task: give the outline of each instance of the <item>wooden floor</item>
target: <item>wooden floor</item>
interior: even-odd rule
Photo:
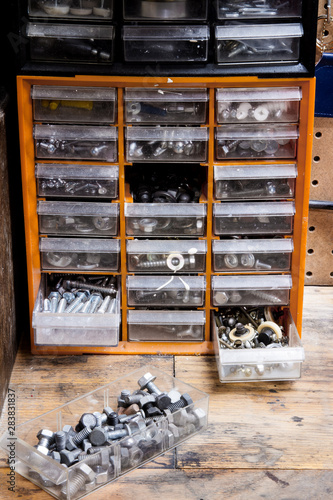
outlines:
[[[307,287],[305,294],[303,339],[306,355],[302,377],[298,382],[234,384],[220,385],[214,357],[146,356],[120,356],[32,357],[28,351],[20,350],[9,386],[17,392],[17,425],[135,369],[149,363],[209,393],[210,397],[209,426],[205,432],[154,462],[95,492],[89,498],[96,500],[112,499],[117,500],[211,500],[220,499],[318,500],[333,499],[333,288]],[[52,497],[16,474],[16,492],[8,492],[5,459],[0,457],[0,499],[46,500]],[[7,426],[3,418],[2,431]]]

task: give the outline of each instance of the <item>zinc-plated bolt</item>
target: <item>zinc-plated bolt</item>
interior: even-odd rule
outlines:
[[[85,464],[81,464],[77,469],[75,469],[76,474],[68,481],[61,491],[63,497],[68,498],[74,498],[77,492],[82,489],[85,484],[94,481],[96,474],[89,466]]]
[[[37,437],[39,441],[38,446],[41,446],[46,448],[50,448],[50,447],[54,442],[55,435],[54,434],[52,431],[46,429],[42,429],[37,433]]]
[[[154,393],[158,395],[163,393],[160,391],[154,383],[156,376],[153,376],[151,373],[147,372],[146,374],[141,377],[138,381],[138,384],[141,390],[147,389],[151,394]]]
[[[43,305],[43,312],[46,313],[50,313],[51,311],[51,304],[50,300],[46,298],[45,300],[44,298]]]
[[[59,452],[65,449],[66,448],[67,436],[65,432],[63,431],[59,431],[55,433],[55,442],[57,451]]]
[[[93,446],[102,446],[109,440],[115,440],[120,439],[128,435],[131,435],[131,431],[128,425],[126,423],[123,429],[120,429],[112,431],[108,431],[101,427],[95,429],[90,433],[89,439]]]
[[[109,465],[109,461],[110,457],[108,448],[102,448],[99,454],[89,454],[81,453],[78,457],[79,462],[84,460],[86,464],[92,467],[96,466],[100,466],[104,468],[105,469],[107,469]]]
[[[98,292],[93,292],[91,295],[89,300],[90,304],[90,314],[94,314],[99,306],[103,299],[102,294]]]
[[[59,302],[61,298],[61,296],[59,292],[51,292],[48,297],[49,301],[50,299],[51,308],[51,312],[54,313],[56,312],[58,305]]]
[[[114,295],[117,293],[116,289],[112,286],[113,287],[107,287],[95,285],[89,283],[85,283],[78,281],[66,280],[63,284],[63,285],[66,289],[71,288],[77,288],[85,290],[89,290],[97,292],[99,292],[107,294]]]
[[[74,436],[72,436],[68,437],[66,446],[68,450],[72,450],[74,449],[83,442],[83,440],[89,437],[92,431],[91,427],[86,427]]]
[[[76,460],[78,456],[83,452],[80,448],[75,448],[71,451],[66,449],[60,451],[61,463],[65,464],[68,467],[72,465]]]
[[[63,313],[65,311],[67,304],[67,302],[65,298],[61,298],[58,304],[56,312],[59,313]]]
[[[264,263],[257,259],[255,263],[255,269],[259,269],[270,270],[272,266],[268,264]]]
[[[262,299],[263,300],[269,304],[277,304],[282,302],[282,300],[277,296],[263,291],[255,290],[251,290],[251,294],[258,298]]]
[[[184,393],[177,402],[171,404],[168,408],[172,413],[178,410],[179,409],[184,408],[193,404],[193,401],[189,394],[185,393]]]
[[[76,292],[76,297],[65,310],[65,313],[70,313],[74,311],[78,305],[84,301],[86,301],[89,296],[89,292],[88,292],[85,290],[78,290],[80,291]]]
[[[109,307],[111,299],[110,295],[107,295],[104,299],[102,303],[97,310],[97,313],[100,314],[105,314],[107,311]]]
[[[66,301],[68,305],[72,303],[75,299],[75,294],[71,292],[64,292],[63,295],[63,297]]]
[[[166,259],[160,259],[162,260],[153,261],[149,261],[137,262],[135,266],[139,269],[149,269],[161,267],[169,267],[168,264],[168,260]],[[193,254],[192,256],[184,258],[184,265],[191,267],[189,268],[194,268],[196,263],[195,257]],[[180,261],[178,257],[173,257],[171,260],[171,264],[176,267],[180,264]]]

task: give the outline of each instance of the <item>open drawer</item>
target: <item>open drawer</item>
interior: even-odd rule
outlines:
[[[211,324],[213,341],[219,377],[222,383],[234,382],[279,381],[300,379],[302,364],[305,358],[303,348],[295,324],[288,308],[284,309],[277,314],[277,322],[278,326],[283,328],[283,337],[281,342],[270,344],[261,347],[243,348],[242,347],[230,348],[226,347],[228,337],[223,332],[224,328],[222,319],[226,312],[221,308],[216,314],[212,313],[212,319]],[[225,316],[234,316],[230,309]],[[273,345],[278,348],[269,348]],[[222,329],[217,326],[222,324]],[[266,308],[264,314],[268,314]],[[279,344],[282,343],[282,348]]]

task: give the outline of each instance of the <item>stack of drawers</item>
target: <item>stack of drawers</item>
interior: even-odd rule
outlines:
[[[119,214],[119,167],[115,164],[118,159],[118,133],[116,125],[117,107],[116,92],[114,88],[104,88],[41,86],[32,86],[33,114],[34,122],[33,133],[35,148],[35,171],[37,191],[37,209],[40,239],[39,244],[43,277],[33,317],[37,345],[117,345],[119,340],[120,306],[120,295],[119,290],[111,307],[106,309],[103,314],[91,314],[92,307],[70,311],[65,309],[70,308],[73,288],[69,286],[66,294],[65,282],[70,281],[111,284],[118,290],[117,276],[120,266]],[[101,305],[103,300],[109,301],[105,295],[96,296],[97,304]],[[69,301],[65,304],[60,301],[64,296]],[[47,306],[54,296],[52,308]]]

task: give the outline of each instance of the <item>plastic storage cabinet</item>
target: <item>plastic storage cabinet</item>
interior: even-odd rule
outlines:
[[[16,440],[16,471],[20,474],[40,487],[59,500],[77,500],[133,470],[179,445],[207,428],[209,395],[151,366],[145,366],[107,385],[103,386],[45,414],[16,427],[15,436],[11,436],[7,432],[0,437],[0,448],[8,454],[8,440]],[[174,412],[169,416],[163,416],[156,422],[149,423],[143,420],[143,428],[133,430],[130,424],[132,446],[133,456],[128,456],[128,435],[107,447],[108,463],[105,469],[105,483],[94,481],[96,474],[89,465],[92,460],[88,458],[67,468],[51,458],[44,455],[34,447],[38,430],[47,428],[55,432],[62,430],[64,425],[75,426],[84,412],[101,412],[105,406],[116,407],[121,389],[127,388],[133,391],[137,389],[139,379],[148,372],[156,376],[159,388],[166,393],[188,394],[189,399],[192,403]],[[184,432],[180,424],[184,411],[191,417],[194,423],[189,426],[189,431]],[[105,463],[105,454],[102,449],[94,456],[97,463]],[[84,471],[92,471],[92,479],[82,474],[82,466]],[[144,448],[143,443],[154,443],[153,447]],[[84,489],[78,488],[82,482],[82,475]]]
[[[129,341],[148,342],[202,342],[204,338],[205,312],[192,310],[190,311],[152,310],[148,311],[140,310],[128,310],[128,331]]]
[[[34,127],[35,151],[37,159],[63,159],[90,160],[110,162],[114,162],[118,160],[117,139],[117,129],[113,127],[102,126],[98,127],[94,127],[70,125],[52,125],[36,124]]]
[[[34,61],[57,62],[69,62],[94,63],[109,64],[113,62],[114,42],[114,38],[115,34],[113,26],[74,25],[74,24],[67,25],[55,24],[27,23],[26,34],[30,44],[30,58]]]
[[[288,339],[288,345],[280,348],[272,349],[267,348],[245,349],[225,349],[220,345],[218,335],[218,329],[213,314],[212,318],[212,333],[216,359],[220,381],[223,383],[234,382],[268,381],[277,380],[282,381],[300,379],[302,364],[305,358],[303,349],[297,329],[288,308],[283,310],[282,325],[284,328],[284,333]]]
[[[129,21],[164,21],[168,22],[177,21],[203,21],[207,19],[207,0],[175,0],[171,1],[167,0],[123,0],[123,10],[124,20]]]
[[[129,306],[140,307],[201,307],[204,305],[206,286],[205,276],[128,276],[126,281],[127,297],[127,302]]]
[[[125,117],[125,123],[151,124],[162,123],[177,125],[182,124],[201,124],[206,123],[208,96],[207,89],[175,89],[169,90],[153,89],[127,88],[124,95]]]
[[[248,201],[248,202],[221,203],[213,205],[214,231],[216,235],[236,235],[240,234],[244,235],[257,234],[291,234],[293,230],[293,219],[295,212],[295,206],[293,202],[269,202],[265,203]]]
[[[262,200],[269,199],[274,200],[279,199],[294,198],[295,192],[295,183],[297,176],[297,169],[296,164],[278,164],[248,165],[247,164],[227,166],[214,166],[214,186],[215,198],[219,200],[234,200],[245,199]]]
[[[207,150],[209,133],[207,127],[133,127],[126,128],[126,156],[128,162],[155,162],[159,161],[168,162],[205,162],[207,159]]]
[[[297,146],[297,142],[299,135],[298,127],[295,125],[267,125],[241,124],[237,125],[223,125],[216,129],[216,159],[239,159],[241,160],[267,158],[268,159],[292,159],[296,158]]]
[[[206,62],[208,58],[208,44],[210,35],[208,26],[123,26],[124,57],[126,62],[170,62],[174,63],[189,62]]]
[[[87,19],[97,21],[99,22],[105,20],[110,21],[113,17],[113,0],[29,0],[28,5],[28,9],[29,17],[33,18],[62,19],[66,20],[77,19]]]
[[[89,124],[114,123],[116,118],[116,92],[114,88],[106,88],[64,87],[32,86],[32,96],[35,121],[50,123],[76,123]]]
[[[37,211],[39,218],[39,228],[40,234],[55,235],[94,236],[105,237],[118,236],[119,214],[119,204],[113,203],[74,202],[38,201]]]
[[[204,236],[206,225],[206,204],[159,204],[155,203],[149,204],[133,204],[129,203],[125,204],[126,232],[128,236],[147,236],[152,237],[167,236],[190,237],[199,236]]]
[[[294,23],[286,24],[240,24],[221,26],[217,26],[215,31],[216,43],[216,63],[221,64],[255,64],[259,63],[268,65],[273,63],[284,64],[284,63],[297,62],[299,57],[300,40],[303,35],[303,28],[301,24]]]
[[[302,95],[300,88],[294,87],[287,87],[285,88],[257,88],[217,89],[216,93],[217,109],[217,122],[222,124],[227,123],[253,123],[268,122],[294,123],[298,122],[299,116],[299,106]]]
[[[37,194],[42,197],[86,198],[108,198],[112,199],[117,198],[118,194],[119,176],[119,166],[103,165],[61,164],[48,164],[38,163],[36,165],[35,174],[37,182]]]
[[[291,270],[291,257],[294,247],[292,238],[257,239],[217,240],[212,242],[213,262],[213,266],[214,272],[225,273],[232,273],[239,272],[243,273],[278,272],[285,272]]]
[[[250,275],[246,276],[212,276],[212,304],[217,307],[226,305],[231,306],[256,306],[285,305],[289,305],[289,295],[292,284],[290,275]]]
[[[285,18],[296,18],[301,17],[302,9],[302,0],[293,0],[286,2],[283,0],[277,0],[273,2],[265,2],[261,4],[254,0],[250,0],[236,3],[232,0],[215,0],[217,7],[217,17],[221,20],[237,20],[256,19],[260,18],[264,19]]]

